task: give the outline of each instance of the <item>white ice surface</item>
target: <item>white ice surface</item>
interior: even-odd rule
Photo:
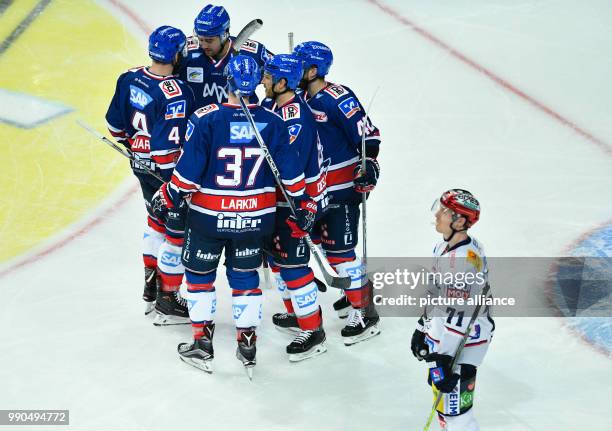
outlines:
[[[431,405],[424,365],[415,361],[409,351],[413,319],[384,319],[381,337],[346,349],[338,337],[342,323],[331,314],[334,291],[322,296],[329,350],[323,357],[290,365],[283,352],[290,339],[272,328],[269,316],[283,308],[275,291],[265,290],[265,320],[259,331],[258,360],[254,381],[249,382],[234,355],[235,345],[229,294],[223,271],[219,271],[215,374],[207,375],[181,363],[176,356],[176,343],[190,339],[189,327],[156,328],[142,314],[140,249],[144,211],[137,192],[127,204],[60,250],[0,279],[0,408],[70,408],[72,430],[163,430],[195,427],[199,429],[306,430],[421,430]],[[223,2],[231,13],[234,33],[253,17],[262,17],[265,27],[255,36],[276,52],[286,51],[286,33],[293,30],[297,41],[317,38],[332,46],[336,59],[329,79],[352,87],[365,105],[377,85],[381,87],[371,115],[383,134],[381,182],[368,204],[370,255],[427,256],[437,238],[430,225],[429,206],[442,189],[462,186],[473,191],[483,203],[483,216],[473,232],[485,245],[489,256],[557,256],[582,233],[611,218],[612,162],[609,154],[461,63],[365,1],[309,2]],[[612,9],[608,2],[532,1],[405,1],[388,4],[448,43],[607,142],[612,141],[611,102],[609,90],[610,50],[609,25]],[[506,319],[498,319],[494,342],[479,372],[475,412],[483,430],[609,430],[610,362],[567,330],[559,319]],[[202,1],[173,2],[134,0],[126,2],[151,28],[168,23],[189,31]],[[124,21],[144,41],[133,23]]]

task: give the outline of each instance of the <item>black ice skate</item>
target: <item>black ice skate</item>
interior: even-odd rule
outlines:
[[[204,328],[204,335],[199,340],[194,340],[192,344],[186,343],[182,343],[178,345],[177,349],[180,359],[184,362],[194,367],[209,373],[213,373],[212,365],[212,361],[214,357],[214,352],[212,343],[212,339],[214,334],[215,325],[211,324]]]
[[[172,325],[189,324],[190,322],[188,311],[186,305],[186,301],[182,299],[177,291],[173,292],[162,292],[160,291],[157,298],[155,306],[156,315],[153,324],[156,326],[165,326]]]
[[[281,313],[277,313],[272,316],[272,321],[274,325],[279,331],[288,333],[294,335],[300,332],[300,329],[298,323],[297,318],[295,314]]]
[[[301,361],[321,354],[327,351],[327,348],[325,344],[326,337],[323,328],[319,328],[315,330],[302,330],[299,334],[286,348],[290,362],[296,362]]]
[[[351,305],[348,299],[345,295],[342,295],[340,299],[334,302],[333,307],[334,309],[337,313],[339,318],[347,318],[351,309]]]
[[[344,344],[348,346],[366,340],[379,334],[380,332],[378,325],[380,319],[376,311],[373,306],[369,307],[356,309],[351,309],[346,326],[341,331]]]
[[[238,341],[238,346],[236,352],[236,356],[243,364],[248,377],[252,381],[253,373],[253,369],[256,364],[256,339],[257,339],[254,328],[250,329],[240,329],[240,338]]]
[[[150,314],[154,309],[157,296],[158,284],[158,277],[156,269],[154,268],[145,267],[145,281],[143,293],[142,297],[145,304],[145,315]]]

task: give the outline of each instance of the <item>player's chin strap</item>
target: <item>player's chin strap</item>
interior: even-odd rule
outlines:
[[[450,236],[448,238],[444,237],[444,241],[449,242],[453,238],[456,233],[461,232],[467,231],[468,227],[468,226],[463,225],[466,226],[462,229],[458,230],[453,227],[453,225],[460,217],[465,218],[464,216],[456,214],[453,214],[452,218],[452,222],[450,225],[452,232]]]

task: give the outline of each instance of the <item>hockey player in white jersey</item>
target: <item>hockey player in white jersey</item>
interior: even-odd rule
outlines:
[[[450,366],[474,312],[474,306],[468,306],[468,299],[480,295],[487,282],[487,262],[482,245],[468,234],[468,229],[478,221],[480,214],[480,204],[470,192],[460,189],[447,190],[434,204],[435,222],[436,231],[442,234],[443,240],[436,245],[433,252],[434,262],[428,287],[433,295],[446,299],[455,298],[464,301],[455,301],[450,305],[427,307],[418,322],[411,341],[411,350],[418,360],[426,360],[430,368],[428,382],[432,388],[435,400],[440,390],[443,394],[436,408],[441,427],[447,431],[475,431],[479,430],[472,408],[474,399],[477,367],[481,364],[490,344],[495,326],[490,316],[488,307],[481,309],[463,349],[452,370]]]

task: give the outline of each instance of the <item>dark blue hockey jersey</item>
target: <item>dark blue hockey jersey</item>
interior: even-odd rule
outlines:
[[[181,142],[186,132],[187,120],[194,109],[194,99],[191,89],[182,81],[174,77],[163,77],[150,73],[146,67],[137,67],[129,70],[118,77],[115,93],[106,114],[106,120],[111,135],[121,142],[129,141],[134,156],[150,168],[159,172],[163,178],[169,180],[173,169],[180,154]],[[132,167],[136,175],[144,175],[144,170],[134,163]]]
[[[262,101],[262,106],[273,111],[283,118],[289,133],[289,143],[299,156],[299,167],[305,173],[306,194],[318,204],[318,214],[322,214],[327,205],[327,195],[325,178],[326,174],[324,166],[323,149],[319,139],[316,122],[308,105],[300,95],[296,95],[280,107],[273,100],[267,98]],[[281,192],[276,194],[279,202],[277,206],[288,206]]]
[[[210,104],[220,104],[226,102],[228,97],[227,79],[223,75],[224,69],[230,59],[232,50],[231,46],[226,55],[218,61],[206,55],[203,50],[199,48],[198,40],[194,37],[189,37],[187,43],[189,48],[187,57],[182,60],[179,69],[179,77],[186,82],[194,91],[196,108],[204,107]],[[251,40],[247,40],[240,49],[240,54],[249,56],[255,59],[261,68],[270,55],[262,43]],[[250,101],[256,101],[256,96]],[[232,44],[234,39],[232,36],[231,42]]]
[[[190,194],[188,225],[209,236],[216,238],[236,238],[245,235],[260,236],[273,231],[276,204],[275,179],[256,140],[254,132],[240,106],[227,104],[211,104],[196,111],[189,120],[183,149],[167,190],[174,205]],[[299,167],[297,155],[289,144],[289,135],[285,124],[277,115],[257,105],[248,105],[254,120],[280,172],[282,181],[291,197],[304,199],[305,187],[304,173]]]
[[[353,189],[355,169],[360,159],[361,147],[361,135],[366,112],[354,93],[347,87],[331,83],[311,98],[305,93],[304,97],[311,109],[318,126],[319,135],[323,148],[323,155],[329,165],[326,178],[327,192],[330,197],[330,203],[361,201],[362,196]],[[365,144],[377,155],[380,142],[380,136],[379,131],[368,118]]]

